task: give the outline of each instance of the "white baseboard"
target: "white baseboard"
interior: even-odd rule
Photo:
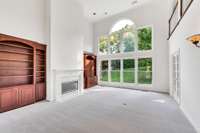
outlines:
[[[200,127],[197,126],[191,118],[190,116],[181,105],[180,107],[181,109],[184,114],[189,121],[195,129],[197,132],[198,133],[200,133]]]
[[[197,128],[197,133],[200,133],[200,128]]]
[[[115,87],[124,88],[136,90],[147,91],[149,91],[161,93],[165,93],[169,94],[169,90],[161,90],[153,88],[153,86],[151,85],[139,85],[135,84],[123,83],[119,83],[105,82],[99,82],[99,85],[102,86]]]

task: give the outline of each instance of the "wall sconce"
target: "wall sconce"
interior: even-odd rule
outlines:
[[[198,35],[194,35],[186,39],[191,42],[192,42],[192,45],[193,43],[196,47],[200,48],[200,34],[196,34]]]

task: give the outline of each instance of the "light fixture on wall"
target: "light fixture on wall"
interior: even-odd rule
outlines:
[[[193,35],[187,38],[188,42],[189,41],[197,47],[200,48],[200,34],[195,34],[197,35]]]

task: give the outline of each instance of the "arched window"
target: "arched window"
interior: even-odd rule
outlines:
[[[124,28],[128,25],[129,26],[134,26],[135,25],[131,20],[125,19],[126,20],[121,20],[116,23],[115,23],[110,32],[111,33],[118,31]]]
[[[152,84],[152,47],[152,27],[148,26],[137,28],[133,21],[125,19],[117,22],[112,26],[108,35],[101,36],[99,39],[99,46],[98,61],[99,67],[100,85],[102,81],[103,84],[108,83],[120,83],[120,85],[135,84],[133,85],[144,84]]]
[[[107,53],[114,54],[128,52],[133,52],[137,43],[137,31],[135,27],[135,24],[130,20],[122,20],[118,22],[112,27],[112,28],[109,35],[107,37],[105,36],[100,38],[99,43],[99,50],[100,54],[109,54]]]

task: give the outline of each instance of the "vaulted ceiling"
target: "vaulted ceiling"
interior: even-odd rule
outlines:
[[[115,15],[116,14],[136,7],[146,3],[152,0],[77,0],[80,2],[84,9],[84,13],[87,18],[91,21],[96,21],[100,20],[109,16]]]

